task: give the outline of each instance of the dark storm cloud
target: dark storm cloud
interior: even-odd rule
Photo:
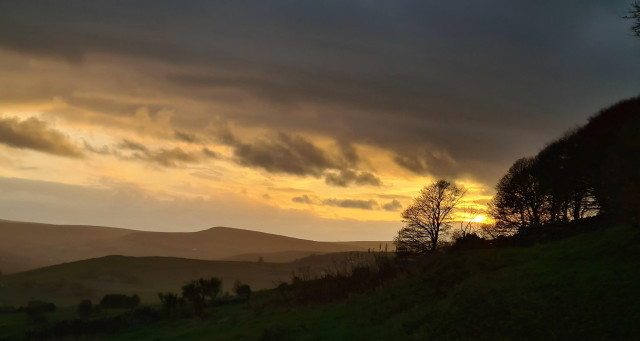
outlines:
[[[357,165],[360,160],[360,158],[352,144],[349,143],[344,141],[338,142],[338,146],[343,157],[346,163],[349,167],[353,167],[357,166]]]
[[[381,180],[375,175],[369,172],[358,172],[351,170],[341,170],[335,173],[328,173],[325,177],[325,183],[332,186],[343,187],[347,187],[353,184],[360,185],[381,186]]]
[[[99,53],[159,60],[176,66],[171,73],[159,74],[159,80],[173,85],[175,93],[210,101],[215,89],[235,89],[278,108],[268,115],[258,112],[229,117],[240,124],[267,127],[280,131],[310,131],[330,135],[349,146],[353,142],[377,145],[395,151],[397,164],[418,174],[475,174],[487,182],[495,181],[514,158],[535,152],[543,143],[564,130],[583,121],[602,106],[636,94],[640,70],[636,67],[640,50],[628,31],[628,23],[620,18],[628,7],[628,0],[589,0],[574,2],[488,0],[480,2],[422,1],[358,1],[337,3],[313,1],[250,2],[78,1],[56,2],[3,2],[0,6],[0,44],[3,48],[80,63],[88,54]],[[236,156],[243,164],[281,173],[320,176],[324,169],[333,167],[320,154],[308,155],[287,142],[277,140],[236,146]],[[450,156],[455,163],[438,159],[423,151],[425,146]],[[316,118],[297,113],[301,105],[314,107],[319,114]],[[359,159],[346,148],[343,153],[351,168]]]
[[[57,130],[47,126],[47,123],[36,118],[32,117],[25,120],[20,120],[16,118],[0,118],[0,143],[16,148],[25,149],[29,149],[51,154],[68,157],[77,158],[83,157],[83,153],[63,134]]]
[[[407,155],[396,155],[394,158],[394,162],[400,166],[416,174],[423,174],[421,175],[431,174],[439,177],[456,176],[460,171],[455,161],[446,153],[442,152],[425,150],[421,152]]]
[[[365,200],[343,199],[326,199],[322,201],[322,205],[328,206],[332,206],[344,208],[348,208],[369,210],[378,209],[378,203],[374,200]]]
[[[303,176],[308,175],[315,176],[319,176],[327,169],[336,167],[334,163],[329,159],[325,152],[306,139],[298,136],[293,136],[283,133],[279,133],[274,138],[267,140],[259,140],[253,143],[237,143],[234,147],[234,154],[239,164],[244,166],[261,168],[273,173],[283,173]]]
[[[381,186],[381,180],[374,174],[370,172],[344,168],[349,165],[356,165],[359,159],[353,146],[343,143],[338,144],[340,156],[331,155],[308,140],[300,136],[288,134],[282,132],[247,143],[241,141],[235,136],[224,122],[220,122],[215,130],[218,139],[233,148],[235,162],[241,166],[263,169],[271,173],[277,174],[282,173],[303,176],[325,177],[325,183],[332,186],[343,187],[348,187],[352,185],[363,186]]]

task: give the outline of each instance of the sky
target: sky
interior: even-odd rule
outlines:
[[[629,22],[622,19],[631,2],[623,0],[544,1],[371,1],[77,1],[1,1],[0,6],[0,219],[54,223],[102,225],[154,231],[196,231],[215,226],[229,226],[318,240],[390,240],[402,225],[400,213],[424,185],[442,178],[466,187],[465,205],[484,206],[493,194],[495,184],[517,158],[533,155],[543,146],[611,104],[640,94],[640,40],[632,35]]]

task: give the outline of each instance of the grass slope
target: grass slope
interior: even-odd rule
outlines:
[[[369,258],[367,254],[348,252],[307,257],[293,262],[283,263],[224,261],[213,261],[163,257],[144,257],[110,256],[56,265],[20,273],[0,277],[0,305],[24,306],[32,298],[56,303],[60,306],[75,305],[82,299],[92,299],[95,303],[106,293],[138,294],[144,302],[157,302],[157,293],[168,291],[179,292],[182,285],[189,280],[204,277],[219,277],[223,279],[223,290],[231,291],[234,280],[240,280],[251,285],[254,290],[272,288],[281,282],[290,280],[293,273],[304,272],[314,276],[329,268],[341,263],[355,261],[364,261]]]
[[[640,334],[640,294],[640,230],[627,227],[615,227],[587,233],[551,243],[525,248],[504,248],[477,250],[435,256],[417,266],[413,273],[367,295],[355,296],[343,301],[320,306],[272,306],[261,303],[258,294],[250,304],[239,304],[213,308],[205,320],[193,319],[168,321],[119,332],[106,339],[113,340],[385,340],[393,339],[414,340],[436,339],[457,340],[623,339],[637,339]]]

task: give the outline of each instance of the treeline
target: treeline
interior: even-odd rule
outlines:
[[[565,135],[547,146],[535,156],[523,158],[516,161],[496,186],[497,192],[489,207],[490,214],[495,220],[495,233],[508,235],[522,232],[527,229],[552,223],[574,221],[596,215],[608,216],[616,221],[638,225],[640,213],[640,96],[619,103],[592,117],[587,124]]]

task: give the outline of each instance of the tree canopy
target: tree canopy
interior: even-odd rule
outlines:
[[[561,221],[571,221],[597,214],[606,214],[621,222],[638,224],[640,217],[640,157],[640,130],[640,96],[617,104],[592,117],[586,125],[570,132],[547,146],[536,156],[517,160],[496,186],[496,194],[490,205],[490,213],[496,222],[496,230],[504,234],[510,234],[519,232],[526,228]]]
[[[419,254],[429,253],[436,249],[440,235],[451,227],[452,219],[451,213],[465,193],[465,189],[445,180],[439,180],[423,188],[418,196],[414,198],[414,202],[403,211],[402,216],[405,225],[398,233],[394,241],[399,252],[405,252]]]
[[[628,11],[628,15],[624,18],[634,20],[634,22],[631,28],[633,32],[636,36],[640,37],[640,2],[634,2],[631,6],[630,10]]]

